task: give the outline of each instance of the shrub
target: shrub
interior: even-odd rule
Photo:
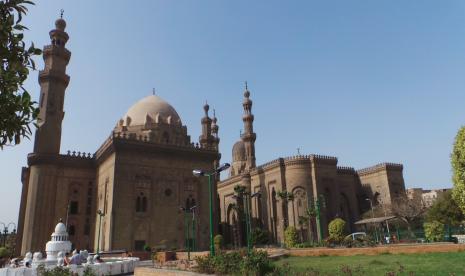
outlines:
[[[205,256],[199,256],[195,257],[197,264],[197,271],[201,273],[212,274],[227,275],[231,274],[236,275],[264,275],[273,271],[274,270],[274,266],[268,258],[266,251],[254,251],[249,254],[241,255],[241,252],[221,253],[214,256],[209,255]]]
[[[149,252],[151,251],[151,247],[147,245],[144,245],[144,249],[143,247],[144,251]]]
[[[216,251],[220,251],[223,247],[223,236],[221,235],[216,235],[214,238],[214,246]]]
[[[251,235],[251,241],[252,245],[263,245],[268,243],[269,241],[269,232],[260,228],[256,228],[252,230]]]
[[[264,275],[269,273],[273,271],[274,267],[272,263],[268,258],[268,255],[266,251],[259,251],[253,250],[242,260],[241,267],[241,271],[242,275],[250,275],[248,274],[257,275]]]
[[[0,247],[0,258],[3,258],[8,257],[9,253],[8,249],[5,247]]]
[[[444,224],[441,223],[437,221],[432,221],[434,222],[424,223],[424,226],[425,236],[428,241],[434,241],[432,242],[440,241],[443,239],[444,235]]]
[[[93,269],[89,266],[86,266],[86,267],[83,272],[83,276],[95,276],[97,275]]]
[[[333,247],[341,245],[342,242],[343,244],[344,238],[341,236],[331,236],[331,235],[324,240],[324,241],[327,247]]]
[[[213,259],[210,255],[206,255],[208,256],[198,256],[194,257],[195,262],[196,260],[197,266],[197,271],[201,273],[210,274],[214,274],[215,272],[215,267]]]
[[[298,234],[296,228],[292,226],[288,226],[290,227],[287,227],[284,233],[284,242],[286,247],[290,248],[295,247],[298,242]]]
[[[330,237],[337,238],[343,238],[344,232],[345,227],[346,223],[343,219],[339,218],[336,218],[329,223],[328,228],[329,233]]]
[[[69,268],[57,266],[52,269],[48,269],[44,267],[46,266],[42,264],[38,266],[37,271],[37,275],[42,276],[71,276],[72,274]]]

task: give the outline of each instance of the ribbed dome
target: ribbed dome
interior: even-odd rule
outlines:
[[[232,151],[233,162],[236,161],[245,161],[246,159],[246,153],[245,146],[242,140],[238,140],[234,145]]]
[[[128,126],[143,125],[145,124],[149,116],[149,120],[156,121],[157,117],[164,122],[172,124],[181,124],[181,120],[175,109],[168,103],[161,98],[155,95],[151,95],[142,99],[136,103],[131,107],[123,118],[124,122],[124,125]]]
[[[66,234],[67,232],[65,224],[61,222],[60,222],[56,225],[55,229],[54,234]]]

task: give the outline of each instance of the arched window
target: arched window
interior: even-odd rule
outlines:
[[[74,225],[70,225],[69,228],[68,233],[70,236],[74,236],[76,231],[75,228],[75,226]]]
[[[165,143],[169,143],[169,134],[166,132],[164,132],[162,136],[162,141]]]
[[[194,206],[196,205],[196,201],[195,200],[192,196],[193,195],[188,195],[190,196],[186,199],[185,206],[186,210],[188,210]]]
[[[136,199],[136,212],[145,212],[147,211],[147,207],[148,203],[146,195],[142,192],[140,192]]]
[[[147,198],[148,197],[144,196],[142,198],[142,212],[146,212],[147,210]]]
[[[140,212],[141,210],[141,204],[142,206],[141,202],[141,198],[139,195],[136,200],[136,212]]]

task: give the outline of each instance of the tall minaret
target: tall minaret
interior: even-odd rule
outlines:
[[[212,121],[209,117],[208,113],[209,109],[209,106],[207,102],[204,106],[205,115],[206,116],[201,119],[202,129],[202,133],[199,138],[199,142],[200,144],[203,148],[207,148],[211,146],[213,138],[211,134],[211,127]]]
[[[38,128],[35,135],[34,149],[34,153],[58,154],[60,150],[62,123],[64,115],[63,107],[64,103],[65,89],[67,88],[70,78],[66,73],[66,67],[70,59],[71,53],[64,47],[69,38],[68,34],[64,31],[66,27],[66,22],[61,18],[55,21],[55,29],[50,31],[51,45],[44,46],[43,55],[45,63],[44,69],[39,72],[39,83],[41,87],[39,105],[40,111],[38,117]]]
[[[241,137],[244,143],[245,147],[247,160],[246,163],[246,169],[251,170],[249,169],[255,168],[256,164],[255,155],[255,148],[254,144],[256,139],[256,135],[253,131],[253,125],[254,117],[252,113],[252,102],[249,97],[250,97],[250,92],[248,91],[247,82],[245,82],[245,87],[243,104],[244,112],[243,118],[244,126],[244,132]]]
[[[21,245],[21,253],[41,251],[44,245],[50,237],[50,232],[56,222],[57,216],[63,216],[66,212],[66,205],[57,200],[60,196],[56,191],[62,189],[57,186],[59,171],[59,165],[55,162],[56,158],[36,158],[41,156],[58,155],[60,151],[61,127],[64,114],[63,109],[63,103],[65,90],[69,82],[69,77],[65,72],[71,53],[64,47],[69,38],[65,30],[66,22],[61,18],[55,21],[55,29],[50,31],[51,45],[44,46],[43,55],[45,63],[44,69],[39,72],[39,83],[41,87],[41,92],[39,105],[40,111],[38,118],[38,128],[35,136],[34,153],[28,156],[28,163],[32,162],[29,168],[29,175],[27,179],[27,195],[25,199],[26,204],[20,203],[24,208],[24,217],[19,225],[23,225]]]
[[[217,151],[218,149],[219,151],[219,145],[220,139],[218,133],[219,127],[217,124],[217,120],[214,108],[213,111],[213,116],[211,126],[211,131],[213,138],[213,145]]]

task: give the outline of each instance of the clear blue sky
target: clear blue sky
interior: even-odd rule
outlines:
[[[258,164],[283,156],[296,154],[298,146],[304,154],[314,153],[338,156],[339,164],[360,168],[386,161],[403,163],[406,187],[440,188],[452,186],[449,157],[456,132],[465,121],[465,1],[391,1],[268,1],[212,1],[39,1],[30,11],[24,22],[30,28],[25,37],[41,47],[49,42],[48,34],[63,7],[70,37],[68,48],[72,53],[68,73],[72,78],[66,93],[62,141],[62,152],[69,150],[95,152],[130,106],[156,88],[157,93],[176,108],[194,141],[198,140],[205,99],[218,113],[223,161],[230,161],[232,144],[237,140],[241,127],[243,83],[247,79],[250,88],[257,136],[256,151]],[[26,165],[26,154],[32,151],[32,142],[26,141],[19,146],[6,148],[0,152],[0,222],[16,221],[21,188],[20,178],[21,166]],[[39,94],[37,72],[32,72],[26,85],[37,101]],[[37,59],[40,69],[43,65],[42,59]]]

